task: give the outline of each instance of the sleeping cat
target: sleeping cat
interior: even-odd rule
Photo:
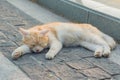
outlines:
[[[23,45],[22,45],[13,51],[12,56],[13,59],[16,59],[23,55],[27,53],[30,53],[31,51],[39,53],[40,52],[44,49],[48,47],[49,47],[49,51],[45,54],[46,59],[53,59],[56,55],[63,47],[64,46],[79,46],[79,45],[84,47],[92,51],[94,51],[94,56],[97,57],[108,57],[111,52],[111,51],[114,47],[115,49],[116,43],[113,38],[102,32],[95,27],[89,24],[85,24],[69,23],[56,22],[47,24],[44,25],[36,26],[32,28],[25,30],[27,29],[20,28],[20,33],[21,33],[23,37],[22,42],[23,40]]]

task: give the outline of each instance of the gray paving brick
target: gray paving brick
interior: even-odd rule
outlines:
[[[34,54],[30,57],[33,59],[37,61],[39,61],[46,64],[50,62],[53,63],[60,63],[64,61],[60,59],[59,60],[59,56],[57,56],[52,60],[47,60],[45,57],[46,52],[42,51],[44,52],[39,54],[36,54],[32,53]]]
[[[82,73],[91,78],[95,78],[99,79],[110,78],[111,76],[104,71],[98,68],[90,68],[92,69],[88,69],[81,71]]]
[[[7,35],[7,38],[11,39],[13,41],[20,41],[21,36],[16,29],[17,28],[10,26],[12,25],[7,24],[7,22],[4,22],[0,21],[0,28],[1,32],[5,34],[6,37]]]
[[[61,53],[58,53],[54,59],[50,61],[57,63],[65,61],[65,62],[68,61],[75,60],[79,60],[85,57],[89,57],[93,56],[93,52],[89,52],[91,51],[85,49],[81,47],[73,47],[75,48],[72,47],[70,48],[64,48],[59,52]],[[45,54],[47,53],[48,49],[46,49],[46,50],[42,52],[39,54],[37,54],[33,55],[35,59],[36,58],[38,60],[45,62],[49,61],[45,59]],[[84,53],[84,51],[85,51],[85,52]]]
[[[1,48],[0,46],[0,50],[3,54],[3,55],[9,59],[10,59],[11,55],[10,54],[6,49],[7,48],[3,47]]]
[[[120,74],[120,69],[119,65],[111,61],[106,58],[101,58],[103,59],[99,58],[101,59],[95,58],[87,58],[88,61],[103,69],[105,71],[112,75],[116,74]]]
[[[20,18],[16,19],[11,20],[13,19],[7,20],[6,21],[10,24],[11,24],[18,29],[18,28],[23,27],[27,29],[28,28],[38,25],[42,24],[41,23],[34,19],[29,19],[27,20],[24,18],[20,20]],[[27,17],[29,17],[28,15]],[[22,15],[22,17],[23,17],[23,16]]]
[[[30,63],[34,63],[35,61],[31,58],[31,54],[27,54],[23,56],[16,60],[12,60],[12,62],[13,62],[17,65],[22,65]]]
[[[7,37],[5,35],[5,33],[4,35],[1,31],[0,34],[0,39],[3,40],[7,39]]]
[[[120,75],[116,75],[111,79],[114,80],[119,80],[120,79]]]
[[[78,60],[79,60],[85,57],[93,57],[93,52],[90,51],[85,49],[86,48],[78,47],[71,47],[69,48],[64,48],[59,52],[61,53],[58,53],[54,59],[52,61],[56,63],[58,63],[63,61],[67,62],[65,61]],[[45,50],[39,54],[32,55],[36,58],[36,59],[42,61],[46,62],[49,61],[45,59],[45,55],[48,51],[48,49]],[[85,52],[84,53],[84,51],[85,51]]]
[[[15,11],[13,8],[14,7],[9,4],[8,3],[6,0],[3,1],[3,0],[0,2],[0,15],[1,13],[0,17],[2,18],[13,17],[17,16],[17,14],[13,12]],[[9,10],[8,8],[9,6]],[[15,10],[17,11],[19,10]],[[6,13],[5,14],[5,12],[6,12]]]
[[[117,45],[115,49],[115,51],[114,49],[110,55],[109,60],[114,62],[115,63],[120,65],[120,56],[119,51],[120,53],[119,49],[120,51],[120,45]]]
[[[20,65],[20,68],[24,70],[32,80],[57,80],[58,78],[58,80],[60,79],[53,74],[55,73],[53,73],[47,69],[46,69],[41,65],[35,62],[33,63]]]
[[[53,72],[59,77],[63,80],[74,80],[72,79],[78,80],[82,78],[85,78],[83,75],[78,72],[77,72],[73,70],[63,63],[59,64],[49,63],[48,64],[44,64],[49,70]]]
[[[12,46],[10,47],[15,46],[17,45],[11,41],[0,40],[0,47],[9,47]]]
[[[63,48],[61,52],[60,50],[60,53],[56,56],[62,60],[67,61],[75,60],[79,60],[85,57],[92,57],[93,56],[93,52],[90,51],[84,48],[80,47],[71,47],[67,48]]]
[[[81,60],[77,60],[66,62],[66,64],[72,68],[77,70],[81,70],[90,68],[95,67],[94,65],[83,59]]]

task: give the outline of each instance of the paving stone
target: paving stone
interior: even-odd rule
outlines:
[[[22,37],[20,33],[16,32],[10,32],[6,33],[6,34],[10,40],[11,40],[17,43],[17,42],[21,42],[22,41]]]
[[[0,33],[0,39],[4,39],[4,40],[8,38],[5,36],[6,35],[1,32]]]
[[[119,55],[120,51],[119,52],[120,48],[120,45],[117,45],[115,49],[115,51],[114,49],[110,55],[109,60],[114,62],[115,63],[120,65],[120,53]]]
[[[105,71],[112,75],[116,74],[120,74],[120,69],[119,65],[113,62],[106,58],[86,58],[88,61],[101,68]]]
[[[77,60],[66,62],[67,65],[74,69],[79,70],[86,69],[90,68],[95,67],[94,65],[83,59],[81,60]]]
[[[0,40],[0,47],[9,47],[16,46],[16,44],[11,41]]]
[[[63,80],[78,80],[82,78],[85,78],[83,75],[78,72],[73,70],[63,63],[59,64],[49,63],[45,64],[44,64],[48,69],[56,74],[56,76],[57,76]]]
[[[15,12],[14,14],[14,9],[8,9],[8,7],[12,7],[6,2],[8,1],[1,1],[0,4],[0,15],[1,13],[0,17],[3,18],[12,16],[16,16]],[[5,14],[5,12],[6,12],[6,13]]]
[[[89,77],[85,80],[100,80],[98,78],[90,77]]]
[[[18,39],[22,37],[20,35],[19,37],[20,33],[19,34],[15,27],[13,27],[10,25],[4,22],[1,22],[0,20],[0,29],[2,33],[4,33],[7,37],[8,38],[12,40],[18,40]]]
[[[92,69],[88,69],[81,71],[82,73],[91,78],[95,78],[99,79],[110,78],[111,76],[104,71],[98,68],[90,68]]]
[[[111,79],[114,80],[120,80],[120,75],[116,75]]]
[[[11,58],[12,63],[13,62],[17,65],[27,64],[30,63],[34,63],[35,61],[31,58],[31,54],[27,54],[21,57],[16,60],[12,60]]]
[[[7,23],[6,21],[2,20],[0,20],[0,32],[9,31],[7,30],[11,31],[13,28],[11,30],[11,28]],[[4,34],[4,33],[3,32],[3,34]]]
[[[39,25],[43,24],[34,19],[27,19],[29,20],[21,19],[23,20],[17,19],[12,19],[14,20],[10,20],[6,21],[10,24],[11,24],[18,29],[18,28],[22,27],[26,29],[30,28],[37,25]],[[29,16],[28,15],[28,17],[29,17]]]
[[[15,42],[20,41],[21,41],[22,37],[20,33],[16,30],[16,28],[4,22],[1,22],[0,20],[0,29],[2,33],[6,36],[7,36],[7,39],[9,39],[13,41],[17,41]]]
[[[62,58],[61,60],[58,55],[53,59],[51,60],[47,60],[45,57],[45,55],[48,51],[48,49],[46,49],[40,53],[32,53],[31,59],[32,58],[37,61],[40,61],[47,64],[47,63],[51,62],[52,63],[59,63],[63,62]]]
[[[10,61],[11,57],[11,54],[10,53],[5,51],[1,51],[5,57],[9,59]]]
[[[12,52],[16,49],[17,46],[16,45],[14,46],[10,46],[8,47],[4,46],[0,47],[0,50],[5,56],[6,57],[10,60],[12,61],[12,57],[11,56]]]
[[[107,79],[102,79],[105,80],[114,80],[111,78]]]
[[[61,80],[55,76],[53,76],[53,74],[46,72],[46,74],[44,74],[45,76],[31,75],[31,80]]]
[[[20,68],[24,70],[24,72],[26,72],[31,79],[34,80],[58,80],[60,79],[53,74],[55,73],[53,73],[47,69],[46,69],[41,65],[37,63],[33,62],[35,63],[26,64],[20,65]]]
[[[78,55],[76,55],[76,53],[74,53],[74,54],[73,53],[69,53],[70,49],[68,48],[68,49],[65,48],[65,49],[62,50],[59,54],[57,54],[57,56],[54,59],[50,61],[54,61],[57,62],[58,61],[59,62],[60,61],[60,62],[63,61],[63,60],[65,57],[67,57],[67,56],[71,56],[71,54],[73,54],[74,57],[73,58],[72,57],[71,58],[69,57],[68,60],[74,59],[75,60],[77,56],[78,56],[78,58],[77,59],[81,59]],[[41,53],[37,54],[36,53],[33,53],[33,55],[32,56],[35,57],[36,59],[41,61],[42,60],[42,61],[49,61],[45,59],[45,55],[48,52],[48,49],[46,49],[43,51]],[[71,51],[74,50],[71,48],[72,50]],[[83,57],[85,54],[83,54]],[[86,56],[89,56],[89,55],[86,55]],[[80,55],[82,55],[81,53]],[[66,54],[64,55],[64,54]],[[67,55],[65,56],[65,55]],[[64,58],[62,59],[62,58]],[[63,53],[62,53],[63,52]],[[79,54],[79,53],[78,53]],[[66,61],[67,61],[67,60]]]
[[[19,18],[23,19],[27,19],[25,20],[29,19],[33,19],[31,17],[27,17],[29,16],[24,13],[24,15],[22,11],[21,11],[17,8],[10,4],[6,1],[4,0],[5,1],[1,1],[0,4],[0,15],[1,13],[0,17],[6,20],[8,19],[9,21],[9,17],[10,18],[17,19],[15,18],[21,19]]]
[[[1,10],[0,13],[2,17],[2,19],[16,27],[21,26],[27,27],[26,26],[28,27],[29,25],[29,27],[33,26],[37,24],[42,24],[40,22],[35,19],[34,19],[30,16],[21,11],[17,8],[10,4],[9,5],[7,1],[2,1],[4,2],[1,2],[0,6]],[[8,8],[9,6],[9,10]]]
[[[59,58],[65,61],[77,60],[81,59],[85,57],[93,57],[93,52],[90,51],[82,47],[71,47],[67,48],[63,48],[57,56]]]

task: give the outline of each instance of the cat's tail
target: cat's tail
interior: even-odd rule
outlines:
[[[111,50],[115,48],[116,47],[116,43],[114,39],[110,36],[109,36],[106,34],[102,33],[102,35],[103,39],[107,42],[111,49]]]

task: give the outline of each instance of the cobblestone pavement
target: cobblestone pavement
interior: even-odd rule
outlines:
[[[18,33],[18,28],[21,27],[28,28],[35,25],[42,24],[42,23],[25,14],[25,13],[16,8],[10,4],[5,0],[0,0],[0,51],[12,62],[17,66],[25,73],[26,73],[31,80],[120,80],[120,65],[117,64],[109,60],[111,59],[107,58],[94,58],[93,56],[93,52],[92,52],[81,47],[75,47],[65,48],[52,60],[46,60],[45,58],[45,54],[48,50],[43,51],[41,54],[32,54],[34,53],[28,54],[23,56],[17,60],[12,60],[11,58],[11,54],[14,49],[18,47],[21,43],[21,36],[19,32]],[[118,45],[116,50],[112,52],[118,53],[115,51],[120,49],[120,46]]]

